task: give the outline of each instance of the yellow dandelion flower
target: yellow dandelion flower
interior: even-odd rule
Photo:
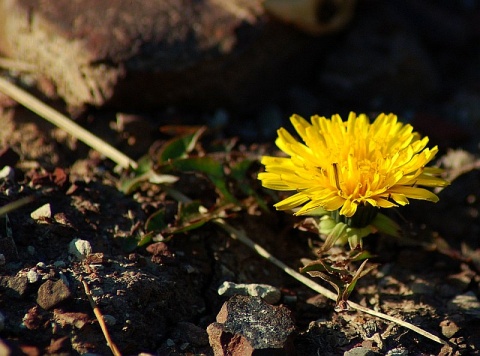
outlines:
[[[350,113],[347,121],[342,121],[339,115],[333,115],[331,119],[317,116],[313,116],[310,123],[298,115],[292,115],[291,122],[304,143],[299,142],[284,128],[279,128],[276,145],[290,157],[278,157],[264,156],[261,161],[266,170],[258,176],[264,187],[281,191],[297,191],[293,195],[274,205],[279,210],[298,209],[295,215],[307,215],[320,207],[328,211],[338,211],[343,217],[352,217],[361,206],[383,208],[407,205],[410,199],[419,199],[435,202],[439,199],[434,193],[421,187],[434,187],[447,186],[448,182],[439,177],[440,169],[426,166],[434,157],[438,151],[438,147],[426,148],[428,137],[421,138],[411,125],[399,122],[394,114],[381,114],[371,123],[367,116]]]

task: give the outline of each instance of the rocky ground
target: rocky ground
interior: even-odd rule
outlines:
[[[221,103],[215,110],[176,106],[149,112],[88,109],[77,117],[78,122],[137,160],[146,155],[153,163],[155,175],[141,178],[143,172],[123,171],[94,151],[2,96],[0,118],[0,188],[2,205],[25,198],[28,203],[0,217],[0,354],[110,354],[98,312],[103,315],[111,340],[123,354],[194,355],[251,354],[342,355],[467,355],[480,353],[480,229],[479,214],[480,179],[478,153],[480,126],[478,48],[480,4],[467,1],[452,7],[449,2],[429,3],[425,8],[414,1],[395,1],[382,7],[378,1],[362,1],[350,26],[319,47],[329,49],[303,69],[309,71],[287,81],[253,109],[238,112]],[[377,235],[366,238],[366,248],[377,256],[369,262],[379,264],[369,275],[361,279],[350,299],[361,305],[400,318],[442,338],[447,344],[440,344],[396,324],[359,312],[334,312],[334,302],[313,292],[232,237],[214,221],[219,216],[294,269],[301,267],[303,258],[314,258],[319,236],[294,228],[301,220],[270,208],[280,197],[261,188],[255,176],[261,169],[257,158],[266,153],[274,154],[273,133],[293,113],[327,115],[351,111],[364,112],[393,111],[440,147],[439,162],[454,183],[439,194],[440,203],[415,202],[390,214],[402,225],[402,239]],[[181,161],[198,124],[209,127],[185,155],[199,160]],[[175,176],[176,182],[158,184]],[[63,109],[63,103],[49,102]]]

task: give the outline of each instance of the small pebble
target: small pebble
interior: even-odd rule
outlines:
[[[52,217],[52,213],[50,204],[48,203],[40,207],[31,213],[30,215],[33,220],[38,220],[46,218],[50,218]]]
[[[396,348],[389,350],[386,355],[389,356],[407,356],[409,353],[407,349],[403,348]]]
[[[77,259],[82,260],[92,253],[92,249],[91,245],[89,241],[76,238],[76,239],[72,240],[69,245],[69,253],[77,258]]]
[[[15,176],[15,173],[13,168],[9,166],[4,166],[0,171],[0,179],[14,180]]]
[[[39,280],[39,276],[37,272],[33,269],[30,269],[27,273],[27,279],[29,283],[35,283]]]
[[[36,265],[37,268],[39,269],[43,269],[43,270],[47,268],[46,264],[43,262],[38,262]]]

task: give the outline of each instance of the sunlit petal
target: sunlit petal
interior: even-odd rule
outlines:
[[[439,200],[435,194],[420,187],[443,187],[450,184],[439,176],[443,170],[433,167],[425,167],[434,159],[439,147],[427,148],[428,137],[421,138],[411,125],[401,123],[395,114],[380,114],[372,123],[365,114],[350,113],[346,122],[338,115],[333,115],[331,119],[315,115],[311,117],[311,123],[298,115],[291,116],[291,122],[302,142],[300,142],[284,128],[279,128],[276,144],[288,157],[263,157],[261,162],[265,167],[265,172],[260,173],[258,177],[266,188],[283,191],[296,191],[292,196],[274,205],[278,209],[296,209],[295,215],[306,215],[320,208],[330,211],[339,210],[340,214],[349,217],[355,215],[359,207],[365,205],[380,208],[389,208],[408,204],[410,199],[426,200],[435,202]]]

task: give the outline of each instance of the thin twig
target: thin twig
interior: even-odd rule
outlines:
[[[92,296],[91,291],[87,283],[82,276],[79,276],[79,281],[83,284],[85,292],[87,296],[91,306],[98,321],[107,343],[111,350],[114,356],[121,356],[121,353],[111,338],[110,333],[109,335],[108,329],[101,312],[97,305]]]
[[[27,92],[5,79],[0,77],[0,91],[43,118],[53,124],[65,131],[112,160],[124,168],[137,167],[137,163],[133,160],[118,150],[65,116],[39,100]]]
[[[327,289],[291,268],[276,258],[261,246],[251,240],[244,232],[233,227],[227,223],[221,218],[213,220],[216,224],[224,229],[230,236],[230,237],[243,243],[258,253],[262,257],[274,264],[288,274],[310,288],[321,294],[329,299],[336,301],[337,297],[336,294]],[[378,312],[350,301],[348,303],[351,308],[398,324],[440,344],[447,345],[449,344],[437,336],[430,333],[412,324],[380,312]]]

